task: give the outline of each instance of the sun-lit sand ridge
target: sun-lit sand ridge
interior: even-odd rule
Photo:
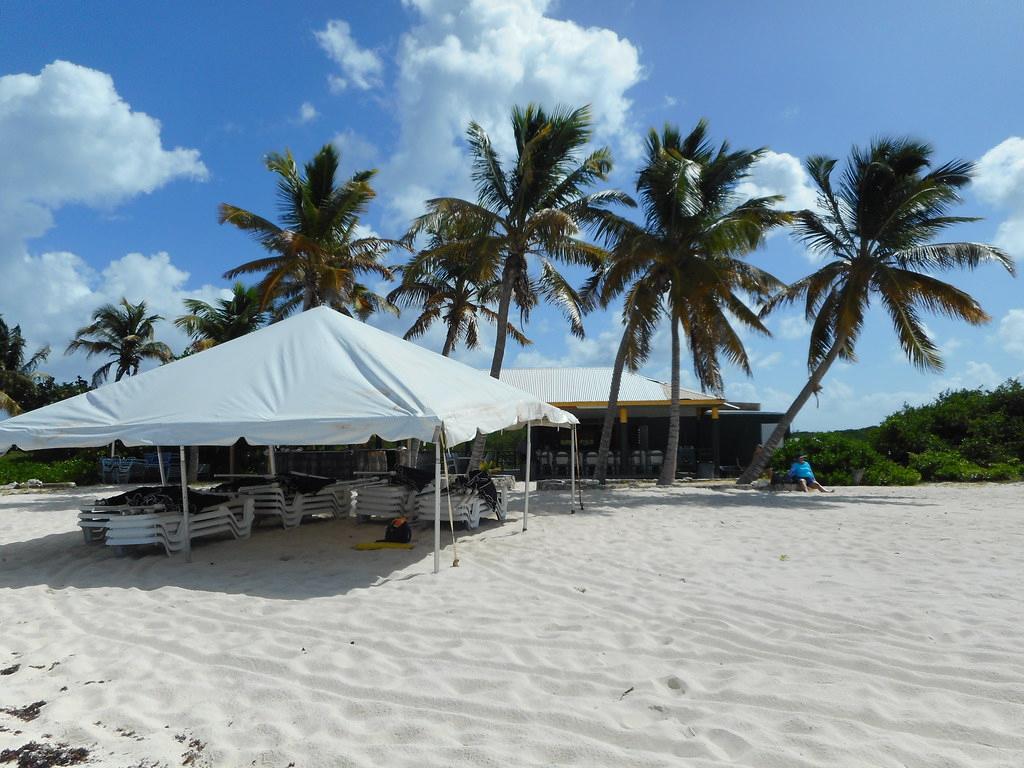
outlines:
[[[460,538],[461,567],[431,576],[429,535],[411,552],[354,552],[349,545],[380,535],[373,527],[335,522],[256,533],[250,541],[197,545],[193,564],[159,555],[121,558],[81,543],[73,510],[87,494],[0,496],[0,669],[19,663],[18,671],[0,678],[0,708],[47,702],[31,723],[0,713],[0,750],[43,737],[89,748],[97,765],[279,766],[655,766],[735,764],[749,766],[1020,766],[1024,759],[1024,485],[840,490],[833,496],[697,489],[590,492],[585,513],[567,516],[565,494],[541,493],[527,535],[513,521]]]

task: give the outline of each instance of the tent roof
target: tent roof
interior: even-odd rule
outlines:
[[[577,423],[575,417],[488,375],[322,306],[302,313],[235,340],[132,377],[0,423],[0,453],[15,444],[22,449],[101,446],[119,440],[128,445],[229,445],[242,438],[255,445],[359,444],[375,434],[386,440],[434,439],[435,429],[443,424],[450,445],[472,439],[478,430],[487,433],[527,423],[561,425]]]

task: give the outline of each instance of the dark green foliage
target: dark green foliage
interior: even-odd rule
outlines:
[[[874,440],[874,448],[900,464],[913,464],[911,456],[915,455],[928,463],[929,468],[938,460],[934,457],[920,458],[924,454],[951,452],[982,468],[1024,459],[1024,387],[1017,380],[1010,380],[993,390],[976,389],[945,392],[933,403],[915,407],[906,406],[883,421]],[[929,469],[922,468],[922,474],[929,480]]]
[[[796,433],[775,456],[773,466],[778,470],[786,470],[797,455],[806,452],[820,481],[827,485],[848,485],[853,469],[864,468],[862,483],[866,485],[908,485],[921,480],[939,482],[1014,481],[1024,479],[1024,386],[1016,380],[1010,380],[993,390],[977,389],[945,392],[932,403],[915,407],[907,406],[885,419],[879,427],[828,433]]]
[[[807,455],[817,479],[825,485],[854,485],[855,472],[865,469],[860,484],[888,485],[893,484],[913,484],[921,479],[912,477],[918,473],[900,476],[908,482],[895,482],[891,480],[899,475],[886,465],[878,471],[870,474],[867,470],[883,464],[890,464],[865,441],[837,433],[805,433],[787,441],[773,456],[773,468],[777,471],[787,472],[793,461],[801,454]],[[880,482],[869,482],[873,477]],[[881,482],[885,478],[889,482]]]
[[[899,486],[914,485],[921,481],[922,477],[918,471],[912,468],[902,466],[890,460],[883,458],[865,470],[861,484],[879,486]]]
[[[910,466],[918,471],[925,480],[939,481],[966,482],[992,480],[1016,480],[1021,478],[1022,472],[1021,462],[1016,459],[996,463],[989,466],[981,466],[955,450],[936,450],[910,455]]]
[[[95,484],[99,482],[99,460],[104,451],[99,449],[89,449],[78,451],[59,450],[34,452],[30,454],[14,450],[0,458],[0,485],[15,482],[24,482],[30,479],[37,479],[45,483],[74,482],[79,485]]]

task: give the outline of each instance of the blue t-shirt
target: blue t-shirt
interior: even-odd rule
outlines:
[[[814,475],[810,465],[807,461],[796,461],[792,464],[790,472],[791,476],[795,478],[814,479]]]

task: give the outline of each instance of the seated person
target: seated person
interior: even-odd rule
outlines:
[[[792,465],[789,474],[793,480],[799,484],[803,492],[809,492],[809,486],[822,492],[827,493],[835,492],[827,489],[816,480],[806,455],[800,455]]]

